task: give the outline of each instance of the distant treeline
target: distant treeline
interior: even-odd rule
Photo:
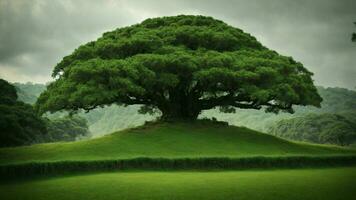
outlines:
[[[341,116],[354,124],[355,120],[352,116],[356,113],[356,91],[350,90],[343,88],[331,88],[317,87],[319,93],[323,99],[320,108],[309,106],[304,107],[299,105],[295,107],[295,114],[281,113],[277,115],[272,113],[266,113],[263,111],[255,110],[237,109],[237,113],[220,113],[218,109],[214,109],[203,112],[199,118],[216,118],[217,120],[226,121],[231,125],[244,126],[252,129],[269,133],[290,139],[320,143],[328,143],[346,145],[352,143],[352,139],[342,142],[337,142],[339,137],[353,138],[346,134],[350,134],[350,126],[339,118],[334,116]],[[139,106],[130,106],[126,107],[114,105],[106,107],[94,109],[88,113],[79,113],[79,116],[85,118],[88,122],[89,130],[95,136],[107,134],[119,130],[140,125],[147,121],[154,120],[157,116],[143,115],[137,113]],[[14,83],[18,91],[19,99],[29,103],[35,103],[34,99],[45,89],[45,85],[28,83],[24,84],[18,83]],[[320,123],[317,119],[328,119],[328,135],[324,127],[323,129],[314,128],[313,133],[305,130],[311,127],[316,126]],[[47,116],[51,119],[67,116],[67,113],[55,113],[57,114]],[[312,121],[309,123],[303,123],[303,125],[291,125],[296,123],[300,124],[300,121]],[[326,134],[335,139],[326,139]],[[312,118],[309,114],[314,114]],[[324,139],[316,139],[320,137]]]
[[[213,116],[219,120],[226,121],[231,124],[239,126],[244,126],[256,130],[264,132],[268,132],[269,128],[274,125],[281,120],[288,119],[296,117],[301,117],[312,113],[316,114],[329,113],[342,113],[349,112],[356,113],[356,91],[350,90],[343,88],[323,88],[325,87],[317,87],[319,93],[323,99],[321,104],[321,108],[317,108],[312,106],[295,106],[295,114],[283,113],[276,114],[270,113],[266,113],[263,111],[258,110],[254,110],[238,109],[236,113],[228,114],[223,113],[219,113],[217,109],[215,110],[210,110],[203,113],[201,117],[211,117]]]
[[[316,143],[328,144],[347,145],[351,144],[356,143],[356,113],[346,113],[338,114],[324,113],[322,114],[309,114],[305,116],[297,117],[289,119],[285,119],[278,122],[274,125],[269,128],[268,133],[278,136],[294,140],[298,140]]]

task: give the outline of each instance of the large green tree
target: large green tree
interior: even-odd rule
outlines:
[[[264,107],[269,112],[277,112],[281,110],[293,112],[292,105],[309,105],[320,106],[321,100],[311,78],[312,74],[300,63],[289,57],[283,56],[261,45],[253,36],[216,19],[203,16],[182,16],[148,19],[139,24],[117,29],[113,31],[104,33],[102,37],[79,47],[71,54],[63,58],[61,62],[56,65],[53,71],[53,76],[56,80],[50,84],[45,92],[41,94],[37,102],[37,107],[40,113],[62,110],[76,111],[82,109],[89,111],[99,106],[114,104],[125,105],[139,104],[143,105],[141,112],[161,111],[163,119],[196,119],[202,110],[218,107],[225,112],[233,112],[235,107],[250,109],[260,109]]]

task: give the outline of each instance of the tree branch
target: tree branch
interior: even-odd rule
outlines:
[[[200,105],[202,110],[210,109],[216,107],[216,106],[229,105],[237,107],[246,108],[250,108],[259,109],[259,106],[254,103],[256,102],[251,101],[251,100],[248,96],[244,95],[241,94],[236,96],[232,93],[230,93],[228,94],[223,96],[217,97],[212,97],[207,99],[203,99],[199,100]],[[246,103],[241,103],[243,102],[248,102]]]

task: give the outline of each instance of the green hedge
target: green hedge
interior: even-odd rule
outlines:
[[[222,157],[210,158],[178,158],[174,159],[162,158],[141,158],[114,160],[80,161],[69,161],[47,162],[37,162],[18,164],[0,165],[0,177],[3,178],[24,177],[42,175],[53,175],[71,173],[98,171],[123,170],[128,170],[132,169],[137,170],[222,170],[224,169],[233,170],[264,168],[292,168],[315,167],[344,166],[356,165],[356,155],[354,156],[300,156],[278,157],[262,157],[234,158],[226,158]]]

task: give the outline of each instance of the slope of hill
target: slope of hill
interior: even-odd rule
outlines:
[[[352,150],[333,146],[326,146],[297,143],[288,141],[269,135],[250,130],[246,128],[241,128],[208,122],[182,123],[165,123],[151,124],[114,133],[100,138],[75,142],[62,143],[42,144],[13,148],[4,148],[0,149],[0,164],[31,162],[44,162],[70,160],[93,160],[120,159],[141,157],[162,158],[177,158],[182,157],[186,158],[207,157],[237,157],[260,156],[277,156],[300,155],[325,155],[345,153],[356,153]]]

